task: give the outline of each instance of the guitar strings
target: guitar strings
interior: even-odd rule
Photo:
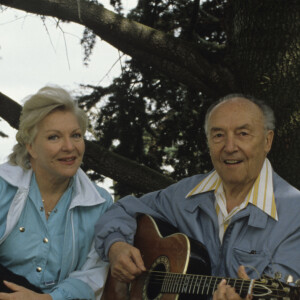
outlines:
[[[214,292],[217,287],[216,285],[224,278],[222,277],[209,276],[203,275],[191,274],[173,273],[158,271],[147,271],[144,273],[153,274],[155,275],[149,277],[149,283],[162,286],[164,284],[168,287],[172,287],[174,284],[177,285],[177,290],[181,288],[186,288],[186,286],[189,286],[191,291],[191,285],[194,285],[193,292],[196,289],[201,290],[202,294],[206,288],[207,292]],[[268,295],[269,296],[280,296],[280,294],[286,295],[286,291],[276,288],[272,285],[266,283],[256,279],[253,289],[256,295],[258,292],[260,296]],[[225,278],[227,282],[231,286],[230,281],[234,281],[233,287],[240,293],[247,292],[250,284],[250,280]],[[271,291],[271,293],[265,291],[267,290]],[[185,279],[190,276],[189,280]],[[183,279],[186,281],[181,282]],[[201,278],[199,282],[197,281]],[[205,280],[203,281],[203,277]]]

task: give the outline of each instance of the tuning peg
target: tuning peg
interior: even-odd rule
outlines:
[[[300,287],[300,279],[297,279],[295,282],[296,286]]]
[[[280,272],[275,272],[275,279],[281,279],[282,275]]]
[[[288,275],[286,276],[285,277],[285,282],[288,283],[293,283],[293,276],[292,275]]]

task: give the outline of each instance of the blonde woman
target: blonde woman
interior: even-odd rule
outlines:
[[[96,221],[107,209],[113,202],[108,192],[94,184],[80,168],[85,148],[83,136],[86,130],[86,117],[83,111],[79,109],[68,92],[61,88],[48,86],[41,89],[34,95],[30,96],[25,103],[21,114],[19,130],[16,135],[17,143],[14,147],[8,162],[0,166],[0,263],[10,271],[23,276],[32,284],[40,288],[43,293],[38,293],[11,282],[4,282],[10,293],[0,292],[0,299],[20,299],[24,300],[47,299],[59,300],[64,299],[99,299],[107,276],[108,265],[99,259],[94,249],[94,225]]]

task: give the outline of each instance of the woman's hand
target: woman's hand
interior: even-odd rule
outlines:
[[[13,291],[12,293],[0,293],[0,300],[52,300],[52,297],[48,294],[41,294],[34,292],[19,285],[10,282],[4,281],[4,283],[9,289]]]

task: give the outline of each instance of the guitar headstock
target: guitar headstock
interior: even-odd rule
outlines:
[[[275,278],[270,277],[265,275],[258,280],[255,280],[252,293],[254,299],[273,299],[296,300],[300,300],[300,281],[298,280],[293,284],[293,279],[290,275],[286,278],[285,282],[280,281],[280,276],[275,276]]]

